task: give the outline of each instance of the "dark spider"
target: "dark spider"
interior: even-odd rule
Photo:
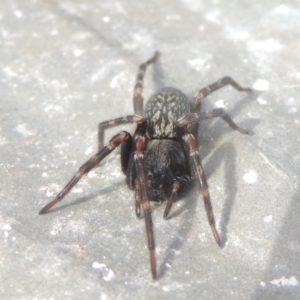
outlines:
[[[167,219],[172,205],[178,194],[184,190],[191,181],[197,180],[202,193],[209,223],[217,244],[221,247],[222,243],[215,225],[215,221],[206,178],[202,167],[196,139],[199,120],[220,117],[232,128],[244,134],[249,133],[244,129],[238,127],[222,108],[200,113],[202,99],[214,91],[229,84],[239,91],[251,91],[251,89],[242,87],[231,78],[226,77],[200,90],[190,103],[187,98],[180,90],[173,88],[163,88],[153,95],[149,100],[143,113],[143,80],[146,68],[149,64],[154,63],[160,52],[156,52],[152,58],[140,65],[134,89],[133,103],[134,107],[134,114],[108,121],[101,122],[98,127],[98,153],[81,166],[69,183],[64,187],[54,200],[41,209],[40,214],[44,214],[64,197],[82,177],[98,164],[117,147],[121,144],[121,160],[122,170],[125,175],[129,188],[135,190],[135,208],[137,217],[141,219],[141,203],[144,213],[150,258],[151,270],[153,279],[156,278],[156,265],[155,246],[150,204],[150,200],[163,200],[168,197],[167,204],[164,213],[164,218]],[[129,123],[136,123],[137,127],[133,137],[127,131],[122,131],[114,136],[109,142],[107,146],[103,146],[104,134],[105,130],[112,127]]]

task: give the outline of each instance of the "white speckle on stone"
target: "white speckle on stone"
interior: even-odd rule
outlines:
[[[201,58],[197,58],[195,59],[191,59],[187,61],[188,65],[197,71],[199,71],[204,68],[204,66],[207,61],[207,59]],[[207,66],[206,67],[207,69]]]
[[[5,224],[5,226],[4,224],[2,228],[3,230],[3,235],[5,239],[7,238],[9,234],[9,233],[7,232],[11,230],[11,226],[9,224]]]
[[[83,192],[82,188],[73,188],[72,191],[74,193],[82,193]]]
[[[288,98],[286,101],[285,99],[285,104],[289,106],[295,105],[295,98],[293,97]]]
[[[263,281],[262,282],[261,280],[260,285],[264,287],[266,286],[266,283]]]
[[[257,100],[260,104],[265,105],[267,104],[267,101],[265,99],[258,97]]]
[[[253,89],[260,91],[265,91],[269,90],[269,85],[270,85],[268,81],[262,79],[258,79],[253,85]]]
[[[298,110],[296,104],[297,106],[295,99],[296,98],[291,97],[289,98],[286,100],[285,99],[285,103],[289,108],[288,107],[288,112],[289,114],[293,114],[297,113]]]
[[[19,10],[15,10],[14,13],[16,17],[21,18],[23,17],[23,13]]]
[[[279,287],[282,286],[295,286],[299,285],[299,281],[293,276],[289,277],[291,278],[287,278],[284,276],[280,277],[282,278],[277,279],[273,279],[270,283]]]
[[[104,23],[108,23],[110,21],[110,17],[108,16],[104,16],[102,19],[102,20]]]
[[[235,40],[247,40],[245,39],[249,38],[250,34],[249,36],[249,32],[245,31],[239,31],[241,32],[237,32],[235,36]]]
[[[47,112],[52,110],[55,111],[61,111],[63,110],[62,106],[56,105],[51,104],[44,108],[44,111]]]
[[[273,217],[274,216],[270,215],[264,218],[264,222],[268,223],[272,221]]]
[[[205,17],[204,15],[205,19],[213,23],[220,24],[221,24],[221,22],[219,18],[220,12],[221,11],[216,10],[214,11],[212,11],[206,14],[205,13]]]
[[[168,268],[171,268],[171,265],[168,263],[167,263],[164,265]]]
[[[50,231],[50,234],[53,236],[57,234],[57,231],[53,229],[53,230]]]
[[[238,28],[235,26],[225,25],[225,28],[224,28],[229,38],[235,41],[243,41],[249,38],[250,35],[249,32],[242,29]]]
[[[9,224],[6,224],[3,226],[3,230],[10,231],[12,229],[10,225]]]
[[[112,270],[108,270],[107,275],[102,277],[104,278],[103,279],[106,281],[112,280],[115,275],[115,274]]]
[[[102,67],[102,68],[96,70],[92,75],[90,79],[92,82],[102,79],[104,76],[106,71],[106,67]]]
[[[289,114],[293,114],[297,113],[297,107],[290,107],[288,111]]]
[[[54,192],[52,191],[46,190],[45,192],[45,196],[48,197],[53,197],[54,196]]]
[[[252,170],[250,170],[246,172],[243,176],[244,181],[250,184],[252,184],[256,182],[258,178],[258,174],[254,171]]]
[[[92,265],[93,268],[96,269],[100,270],[102,275],[103,280],[108,281],[112,280],[114,276],[115,276],[113,271],[109,269],[108,269],[106,265],[102,263],[94,262]]]
[[[93,151],[93,149],[94,148],[90,147],[84,152],[86,156],[87,155],[88,155],[92,153]]]
[[[203,66],[205,62],[205,60],[201,58],[196,58],[198,59],[194,59],[188,60],[188,64],[193,67],[196,67]]]
[[[98,269],[106,268],[106,265],[102,263],[94,262],[92,266],[93,268]]]
[[[88,178],[93,178],[97,177],[97,173],[93,170],[91,170],[87,175]]]
[[[48,176],[49,175],[45,172],[43,172],[42,175],[42,177],[47,178]]]
[[[165,292],[170,292],[170,287],[168,286],[162,286],[162,290]]]
[[[217,101],[216,100],[216,105],[215,103],[216,107],[220,108],[224,108],[225,107],[224,102],[225,101],[221,99]]]
[[[12,68],[7,67],[3,69],[3,72],[7,75],[11,77],[14,77],[18,75],[18,74],[11,69]]]
[[[274,52],[282,49],[283,46],[277,41],[273,39],[270,38],[270,39],[259,41],[252,41],[248,43],[249,47],[249,50],[257,53],[257,52],[261,51],[262,52]]]
[[[77,57],[81,56],[83,54],[83,50],[79,49],[75,49],[73,52],[74,56]]]
[[[15,131],[24,137],[27,137],[32,136],[35,134],[27,128],[28,126],[29,125],[22,123],[24,124],[19,124],[15,129]]]
[[[123,76],[124,72],[121,72],[121,73],[113,77],[112,81],[111,81],[110,86],[111,88],[115,88],[118,87],[118,83],[120,78]]]
[[[290,13],[290,9],[285,5],[283,4],[278,6],[272,11],[275,13],[283,14],[287,14]]]
[[[0,135],[0,145],[4,145],[8,143],[8,141],[6,137]]]

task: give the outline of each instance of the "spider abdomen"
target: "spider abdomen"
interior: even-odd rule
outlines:
[[[188,100],[186,96],[179,90],[174,88],[163,88],[153,95],[148,101],[146,105],[144,114],[147,120],[148,132],[151,138],[177,138],[178,134],[176,131],[176,123],[179,118],[186,115],[190,113],[190,109]]]
[[[166,200],[166,197],[169,197],[172,190],[172,185],[174,181],[180,181],[183,187],[190,179],[190,166],[185,153],[181,142],[170,139],[154,139],[149,141],[146,148],[144,156],[148,182],[148,192],[151,200]]]

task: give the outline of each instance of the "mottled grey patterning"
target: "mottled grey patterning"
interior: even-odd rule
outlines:
[[[189,102],[187,98],[180,90],[173,88],[164,88],[160,90],[149,99],[146,105],[144,113],[147,120],[148,131],[152,139],[153,138],[174,138],[178,137],[176,130],[176,123],[180,117],[190,114],[190,107]]]

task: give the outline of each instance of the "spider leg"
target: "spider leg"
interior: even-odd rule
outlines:
[[[167,203],[167,205],[165,209],[163,217],[165,218],[163,219],[167,219],[172,206],[177,197],[177,193],[180,187],[180,182],[178,181],[174,181],[173,186],[172,192],[170,197]]]
[[[128,116],[117,118],[112,120],[106,121],[99,123],[98,128],[98,151],[99,151],[103,148],[104,144],[104,133],[106,129],[117,126],[122,124],[137,123],[139,124],[145,120],[141,117],[136,115],[128,115]]]
[[[148,60],[140,65],[139,68],[134,89],[133,104],[134,102],[134,111],[135,115],[131,115],[114,119],[115,120],[106,121],[99,123],[98,128],[98,150],[102,149],[104,144],[104,131],[109,128],[123,124],[134,123],[134,122],[139,123],[144,119],[140,116],[143,116],[143,99],[142,95],[143,87],[143,81],[147,66],[152,63],[154,63],[158,56],[160,52],[156,51],[153,57]]]
[[[135,138],[135,150],[134,159],[137,171],[137,177],[139,181],[139,187],[140,185],[141,194],[140,192],[144,212],[146,228],[148,244],[150,255],[150,261],[152,276],[154,280],[156,277],[156,264],[155,245],[152,220],[151,213],[150,200],[148,196],[147,183],[147,179],[145,170],[144,155],[144,151],[146,144],[146,139],[145,135],[137,134]]]
[[[209,223],[213,233],[215,239],[220,248],[222,245],[218,232],[216,228],[212,205],[211,204],[208,186],[206,178],[201,164],[201,160],[200,155],[198,151],[195,137],[191,134],[188,133],[183,135],[183,141],[187,148],[188,149],[192,168],[194,172],[194,176],[195,176],[198,182],[202,192],[204,200],[205,207]]]
[[[225,122],[233,129],[238,131],[244,134],[248,134],[248,131],[238,126],[237,125],[225,111],[225,110],[221,108],[219,109],[215,109],[210,111],[198,113],[193,113],[180,118],[177,122],[177,126],[180,127],[184,127],[184,126],[199,122],[200,119],[208,119],[218,117],[222,117]]]
[[[133,102],[134,108],[134,112],[136,115],[143,116],[143,99],[142,95],[143,87],[143,81],[147,66],[152,63],[154,63],[158,56],[159,56],[159,52],[157,50],[154,54],[154,56],[139,66],[138,73],[136,78],[136,82],[134,88]]]
[[[200,90],[197,95],[194,96],[191,102],[191,112],[195,113],[200,112],[202,99],[204,98],[213,92],[229,84],[239,91],[251,92],[252,90],[249,88],[244,88],[241,86],[229,76],[226,76],[214,83]]]
[[[141,210],[140,206],[141,202],[141,194],[140,183],[138,179],[135,179],[135,206],[136,214],[137,218],[141,219]]]
[[[108,145],[103,148],[95,155],[84,164],[82,165],[69,182],[61,191],[54,200],[49,203],[40,210],[39,214],[44,214],[56,204],[63,199],[76,184],[80,180],[83,175],[87,173],[98,164],[109,154],[124,141],[128,139],[130,135],[127,132],[123,131],[116,135],[109,141]]]

